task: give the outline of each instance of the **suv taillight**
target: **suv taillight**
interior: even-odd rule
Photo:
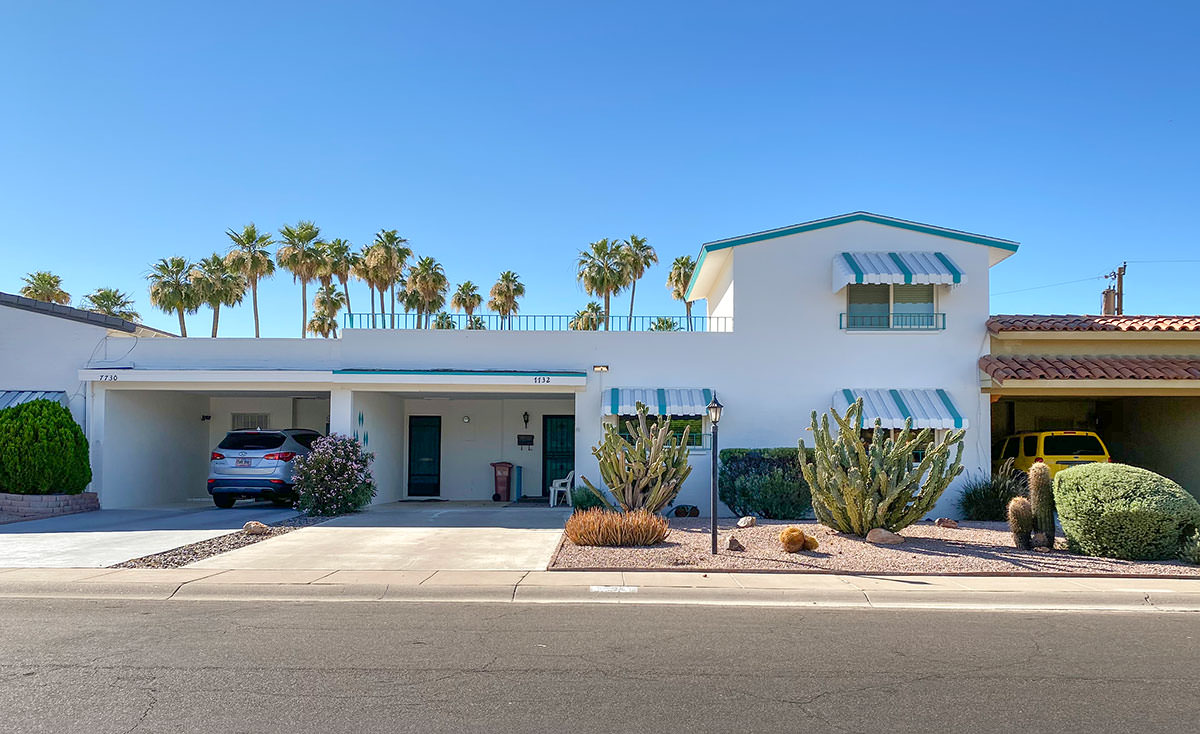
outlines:
[[[1034,463],[1043,463],[1043,458],[1041,457],[1037,457],[1033,459]]]
[[[211,454],[210,460],[214,461],[223,459],[226,457],[222,454],[214,451]]]
[[[287,462],[292,460],[297,454],[294,452],[278,452],[276,453],[269,453],[261,457],[265,460],[275,460]]]

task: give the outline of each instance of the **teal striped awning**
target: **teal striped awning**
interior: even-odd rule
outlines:
[[[833,258],[833,292],[838,291],[850,284],[960,284],[966,282],[966,273],[947,255],[940,252],[841,252]]]
[[[969,423],[946,390],[940,389],[871,389],[855,388],[838,390],[833,397],[833,407],[843,413],[860,397],[864,400],[864,427],[872,427],[877,417],[881,422],[883,428],[903,429],[907,419],[911,417],[913,428],[949,429],[966,428]]]
[[[705,414],[707,407],[713,396],[712,390],[697,388],[610,388],[603,391],[602,415],[635,415],[637,402],[645,403],[651,414],[674,416],[672,417],[699,415]]]

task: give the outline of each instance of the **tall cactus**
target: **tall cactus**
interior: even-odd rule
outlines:
[[[804,440],[799,441],[799,459],[803,475],[812,490],[813,508],[819,522],[839,531],[864,536],[875,527],[897,531],[917,521],[929,512],[953,479],[962,472],[963,430],[952,431],[940,442],[935,443],[930,428],[913,433],[910,418],[899,435],[866,444],[862,438],[863,402],[860,397],[842,417],[835,409],[821,416],[819,425],[817,411],[811,413],[811,427],[815,442],[813,462],[807,461]],[[830,433],[829,418],[831,414],[839,429],[836,438]],[[925,449],[925,455],[917,465],[913,461],[913,452]],[[882,435],[881,421],[875,420],[875,436]],[[950,450],[956,446],[956,455],[950,460]]]
[[[1042,461],[1033,464],[1028,473],[1029,498],[1033,515],[1033,531],[1032,540],[1034,547],[1053,549],[1055,540],[1055,507],[1049,468]]]
[[[603,441],[591,450],[598,461],[602,480],[608,488],[620,509],[627,512],[642,509],[656,514],[673,501],[692,469],[689,463],[688,430],[686,426],[679,440],[670,437],[670,420],[664,416],[660,417],[655,427],[649,426],[647,406],[639,402],[636,406],[638,420],[625,422],[630,439],[623,438],[615,425],[605,424]],[[616,509],[606,496],[585,477],[580,479],[611,511]]]

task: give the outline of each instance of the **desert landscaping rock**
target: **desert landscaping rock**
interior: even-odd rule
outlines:
[[[950,529],[954,529],[959,527],[959,523],[955,520],[943,517],[935,520],[934,524],[938,527]]]
[[[866,538],[867,542],[878,544],[896,545],[904,542],[904,538],[895,533],[882,528],[874,528],[867,533]]]
[[[737,527],[742,528],[747,528],[752,527],[756,525],[756,518],[752,516],[744,516],[737,521]]]
[[[728,540],[727,547],[728,550],[736,552],[742,552],[746,550],[744,545],[734,536],[730,536]]]
[[[254,521],[246,523],[243,530],[151,555],[133,559],[110,567],[112,568],[179,568],[194,562],[259,542],[304,527],[324,522],[333,518],[325,517],[300,515],[270,526]]]
[[[738,538],[747,550],[738,553],[723,548],[713,557],[707,519],[670,519],[671,532],[665,542],[650,548],[583,548],[564,541],[551,564],[551,569],[650,569],[663,570],[712,569],[881,574],[937,574],[1152,575],[1200,577],[1200,567],[1177,561],[1139,562],[1081,556],[1058,550],[1048,553],[1017,550],[1005,522],[961,522],[958,529],[939,528],[930,523],[918,523],[903,530],[904,545],[874,545],[854,535],[838,533],[815,522],[787,522],[763,520],[753,528],[737,530]],[[816,551],[791,554],[784,552],[779,539],[780,530],[793,524],[821,543]],[[720,532],[735,531],[735,520],[720,523]]]

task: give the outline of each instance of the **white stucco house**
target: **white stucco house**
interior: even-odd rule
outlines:
[[[703,435],[693,450],[694,470],[678,501],[705,507],[710,478],[709,427],[702,413],[714,390],[725,407],[720,433],[722,448],[792,446],[805,434],[810,414],[863,396],[870,414],[897,428],[909,417],[917,427],[965,428],[967,471],[987,472],[991,462],[989,398],[981,389],[978,361],[988,352],[988,269],[1018,250],[1016,242],[860,212],[703,244],[688,298],[707,303],[692,332],[533,330],[554,320],[524,319],[515,330],[491,331],[348,328],[336,339],[143,338],[129,333],[46,331],[22,322],[38,315],[0,307],[0,389],[64,390],[84,401],[77,411],[91,442],[95,489],[104,508],[143,506],[205,497],[208,453],[226,431],[238,426],[299,427],[356,435],[373,453],[380,502],[436,497],[448,500],[490,500],[493,489],[491,462],[508,461],[522,468],[522,495],[542,496],[548,483],[569,473],[600,479],[590,448],[600,440],[603,424],[631,411],[637,399],[689,423]],[[953,515],[953,489],[936,510]]]

